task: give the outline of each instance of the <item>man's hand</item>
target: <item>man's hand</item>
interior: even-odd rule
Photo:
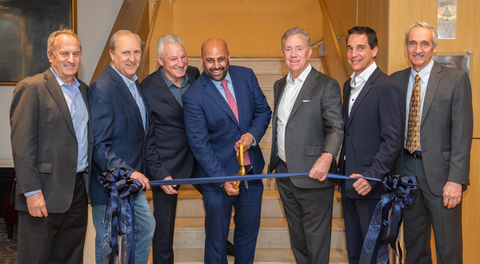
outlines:
[[[146,177],[141,173],[137,171],[134,171],[130,177],[137,180],[141,182],[142,186],[142,189],[150,189],[150,186],[148,178]]]
[[[244,152],[248,151],[252,144],[253,144],[254,140],[253,136],[251,135],[252,134],[246,133],[242,135],[239,141],[236,142],[234,147],[236,152],[239,152],[239,144],[242,143],[243,143],[243,150]]]
[[[41,191],[39,192],[34,194],[27,197],[26,198],[28,210],[31,216],[36,217],[43,217],[43,216],[47,217],[48,213],[46,207],[46,203],[44,199],[43,193]]]
[[[179,192],[174,188],[178,185],[162,185],[161,187],[164,191],[165,193],[169,195],[176,194]],[[165,180],[172,180],[172,178],[173,177],[169,176],[165,178],[163,179]]]
[[[358,179],[352,186],[360,196],[366,196],[372,189],[368,181],[362,178],[363,179]],[[358,174],[353,174],[349,177],[352,178],[363,177],[362,175]]]
[[[323,153],[320,157],[314,164],[311,170],[310,171],[309,177],[316,179],[320,181],[325,181],[327,177],[328,172],[331,166],[332,161],[333,157],[329,154],[327,153]]]
[[[239,189],[235,190],[234,188],[236,184],[235,180],[230,182],[225,182],[223,185],[223,187],[226,192],[229,196],[234,196],[239,195]]]
[[[448,209],[452,209],[453,208],[460,203],[462,196],[462,185],[458,183],[447,181],[443,189],[443,198],[444,206],[448,208]]]

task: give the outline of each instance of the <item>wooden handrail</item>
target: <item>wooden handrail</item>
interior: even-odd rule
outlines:
[[[335,47],[337,52],[337,55],[341,62],[339,63],[341,64],[346,76],[349,76],[348,70],[342,50],[337,40],[337,35],[335,29],[334,29],[332,20],[328,11],[325,3],[324,0],[319,0],[319,2],[323,15],[326,19],[328,24],[329,30],[334,40]]]
[[[155,6],[153,13],[153,17],[149,25],[149,29],[147,37],[145,41],[145,45],[143,50],[141,62],[139,67],[137,71],[137,76],[138,74],[139,81],[141,81],[150,74],[149,72],[145,73],[144,74],[144,69],[147,62],[147,56],[149,56],[150,50],[151,39],[153,34],[154,27],[160,8],[160,1],[162,0],[158,0],[158,2]]]

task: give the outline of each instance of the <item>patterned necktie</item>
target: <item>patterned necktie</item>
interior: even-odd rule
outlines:
[[[421,101],[420,78],[417,73],[415,79],[415,83],[414,83],[409,107],[408,128],[406,146],[407,150],[411,153],[415,152],[420,146],[420,137],[421,109]]]
[[[224,89],[226,95],[227,101],[231,109],[237,120],[238,123],[239,121],[238,110],[236,102],[228,88],[228,82],[225,78],[221,83],[221,85]],[[244,164],[247,165],[251,164],[248,151],[244,152]]]

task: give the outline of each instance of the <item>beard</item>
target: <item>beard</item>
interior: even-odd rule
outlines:
[[[208,77],[215,81],[220,81],[224,79],[227,73],[229,68],[229,63],[227,59],[226,66],[226,67],[213,68],[213,67],[209,69],[207,68],[205,62],[203,65],[204,72],[206,73]],[[222,73],[220,76],[216,75],[213,75],[212,72],[217,71],[221,69]]]

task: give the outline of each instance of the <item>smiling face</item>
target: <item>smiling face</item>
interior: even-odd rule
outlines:
[[[73,85],[73,79],[79,68],[82,54],[80,44],[76,38],[70,35],[66,34],[61,34],[56,38],[53,46],[53,50],[47,50],[47,56],[49,60],[51,67],[60,78],[66,83]]]
[[[188,64],[188,60],[183,44],[174,43],[164,43],[163,48],[162,57],[158,56],[157,59],[160,64],[163,68],[165,74],[169,80],[179,87],[181,86],[184,77],[187,69]]]
[[[228,51],[226,43],[221,39],[216,38],[212,38],[205,41],[202,46],[202,64],[204,71],[211,79],[216,81],[220,81],[224,79],[228,71],[230,63],[230,55]]]
[[[309,60],[312,52],[312,48],[308,47],[305,36],[301,34],[294,34],[285,39],[283,45],[282,52],[283,56],[292,76],[292,80],[294,80],[307,68],[309,64]]]
[[[116,41],[114,50],[110,50],[110,56],[112,61],[112,65],[116,70],[129,79],[131,79],[136,72],[140,64],[141,56],[141,45],[139,40],[133,33],[129,33],[119,35]]]
[[[405,50],[408,54],[408,57],[412,65],[412,68],[417,72],[418,72],[428,65],[432,59],[433,54],[436,52],[437,48],[433,43],[433,35],[431,31],[425,28],[421,27],[414,27],[409,31],[405,48]]]
[[[348,37],[347,48],[347,58],[350,65],[355,72],[355,75],[358,76],[370,66],[374,61],[378,51],[378,45],[371,49],[368,43],[368,38],[366,34],[353,34]]]

